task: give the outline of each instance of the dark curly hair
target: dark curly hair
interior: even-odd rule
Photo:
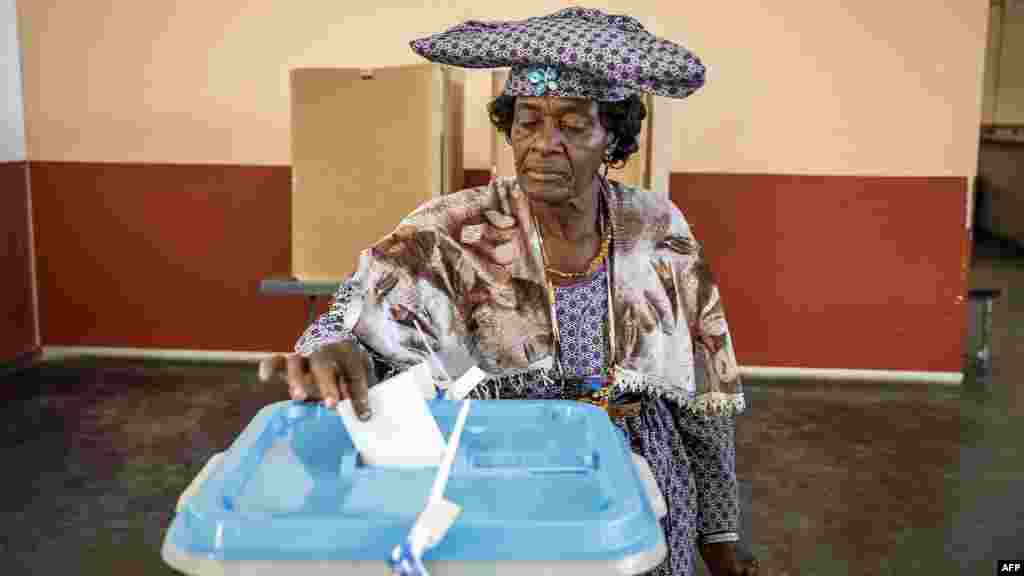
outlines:
[[[641,131],[642,123],[647,117],[646,107],[638,95],[634,94],[622,101],[614,102],[598,101],[599,118],[604,128],[613,135],[614,146],[610,153],[606,153],[604,160],[611,168],[620,168],[624,166],[631,155],[639,150],[638,137]],[[487,108],[491,122],[510,142],[516,97],[502,94],[491,101]]]

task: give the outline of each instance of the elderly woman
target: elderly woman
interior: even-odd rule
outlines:
[[[663,526],[671,552],[655,574],[692,575],[694,541],[713,574],[755,574],[757,562],[738,559],[739,500],[734,468],[734,417],[744,406],[733,349],[718,292],[698,244],[680,210],[660,196],[607,180],[601,168],[624,163],[638,148],[637,138],[646,114],[640,91],[683,99],[703,84],[704,67],[687,49],[649,34],[635,19],[571,7],[548,16],[513,22],[469,22],[411,44],[414,51],[432,61],[463,67],[511,67],[504,93],[488,105],[491,120],[513,148],[517,176],[433,200],[406,217],[394,232],[363,253],[357,271],[341,285],[329,310],[304,332],[292,356],[273,359],[286,372],[291,398],[334,403],[350,397],[360,418],[371,419],[367,388],[419,362],[431,348],[451,367],[468,358],[490,374],[470,395],[477,398],[579,399],[602,406],[652,468],[669,507]]]

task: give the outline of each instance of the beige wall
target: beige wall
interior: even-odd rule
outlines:
[[[25,89],[29,156],[36,160],[65,160],[272,164],[288,164],[288,69],[299,66],[378,66],[418,62],[407,42],[469,18],[514,18],[547,13],[570,3],[561,1],[523,0],[514,3],[452,2],[454,6],[417,2],[273,2],[269,0],[147,2],[106,0],[77,3],[36,0],[19,4],[24,33]],[[588,2],[588,6],[635,14],[650,30],[690,45],[711,67],[710,83],[697,96],[671,105],[674,139],[672,169],[680,171],[910,175],[974,175],[988,12],[986,2],[911,0],[899,3],[795,0],[679,3],[638,0],[629,2]],[[468,75],[466,167],[483,168],[488,165],[490,131],[483,108],[488,92],[488,75],[478,71]]]
[[[688,104],[676,104],[675,124],[681,143],[675,149],[675,170],[913,175],[973,175],[976,163],[987,11],[984,2],[917,0],[901,2],[796,1],[783,0],[774,2],[716,3],[690,35],[693,46],[714,57],[708,89]]]
[[[438,31],[466,18],[492,16],[496,11],[469,0],[442,7],[440,2],[389,1],[277,2],[270,0],[170,0],[156,3],[127,0],[92,0],[87,2],[22,1],[18,8],[25,29],[26,93],[30,157],[40,160],[66,160],[257,164],[287,164],[289,160],[288,70],[294,67],[347,67],[395,65],[423,62],[407,46],[411,39]],[[562,2],[523,1],[499,10],[502,16],[521,17],[561,8]],[[380,110],[381,114],[403,115],[405,110]]]

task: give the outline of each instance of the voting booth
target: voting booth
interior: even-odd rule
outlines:
[[[432,64],[363,69],[341,68],[301,68],[290,71],[292,172],[291,232],[292,276],[303,281],[340,280],[355,271],[359,253],[393,230],[399,221],[427,199],[463,188],[463,126],[464,70]]]

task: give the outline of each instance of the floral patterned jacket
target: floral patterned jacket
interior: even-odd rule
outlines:
[[[295,347],[304,356],[326,343],[353,338],[371,351],[373,357],[399,367],[420,363],[427,352],[423,338],[441,358],[469,357],[494,378],[553,368],[554,342],[538,234],[529,215],[529,204],[513,177],[434,199],[407,216],[394,231],[361,254],[357,271],[340,286],[330,310],[307,329]],[[698,415],[735,415],[745,408],[732,342],[716,284],[682,213],[670,202],[652,193],[610,181],[605,191],[612,218],[613,240],[611,267],[615,345],[615,385],[619,391],[640,392],[672,401]]]

